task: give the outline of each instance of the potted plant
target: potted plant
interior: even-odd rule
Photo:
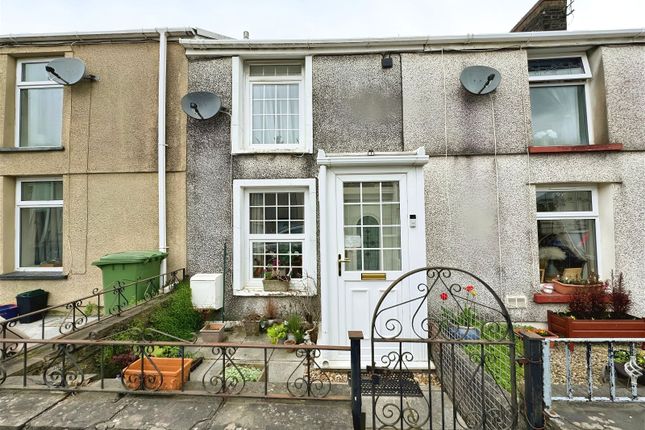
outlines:
[[[584,291],[592,289],[599,290],[605,289],[607,285],[599,280],[597,274],[591,273],[587,279],[572,278],[561,276],[553,279],[554,290],[561,294],[572,295],[579,291]]]
[[[289,273],[286,273],[282,270],[269,266],[264,273],[263,284],[264,291],[276,291],[285,292],[289,290],[291,278]]]
[[[247,315],[243,320],[245,331],[247,336],[258,336],[260,332],[260,325],[261,317],[257,313],[253,312]]]
[[[207,321],[204,326],[200,331],[202,339],[205,343],[220,343],[226,341],[225,324],[217,322]]]
[[[441,329],[450,339],[476,340],[481,338],[481,330],[482,322],[478,317],[474,308],[470,307],[466,301],[464,307],[457,311],[441,306]],[[467,285],[464,290],[470,295],[474,297],[477,295],[473,285]],[[439,295],[442,301],[448,300],[449,296],[447,292],[443,292]]]
[[[567,312],[559,312],[547,311],[548,330],[562,337],[581,338],[640,338],[645,337],[645,319],[636,317],[629,314],[632,304],[630,294],[624,287],[622,273],[615,277],[614,273],[607,284],[607,288],[592,288],[578,290],[573,296]]]
[[[281,323],[273,325],[267,329],[267,335],[270,339],[272,344],[276,344],[284,342],[287,338],[287,329],[284,323]]]

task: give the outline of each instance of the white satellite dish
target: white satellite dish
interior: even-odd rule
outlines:
[[[500,72],[493,68],[486,66],[472,66],[464,69],[460,76],[460,80],[463,87],[469,92],[473,94],[480,95],[488,94],[496,89],[501,81],[501,76]]]
[[[191,117],[200,120],[208,119],[214,116],[222,109],[221,100],[219,96],[211,92],[199,91],[201,92],[192,92],[185,95],[181,101],[181,105],[184,112]]]
[[[62,85],[72,85],[78,83],[81,79],[97,80],[97,77],[93,75],[86,75],[85,72],[86,71],[84,62],[77,58],[57,58],[48,63],[45,68],[48,73],[49,79]]]

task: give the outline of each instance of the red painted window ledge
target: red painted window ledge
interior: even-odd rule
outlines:
[[[570,302],[572,298],[572,295],[561,294],[554,291],[549,294],[541,292],[534,293],[533,298],[534,303],[539,304],[566,304]]]
[[[585,152],[610,151],[619,151],[623,150],[623,144],[617,143],[613,144],[580,145],[568,146],[529,146],[528,149],[530,154],[555,153]]]

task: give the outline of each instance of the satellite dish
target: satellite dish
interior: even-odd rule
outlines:
[[[460,79],[462,86],[469,92],[473,94],[480,95],[488,94],[496,89],[501,81],[501,76],[500,72],[493,68],[485,66],[472,66],[464,69],[461,74]]]
[[[203,120],[208,119],[216,115],[221,110],[221,100],[219,96],[213,93],[200,91],[201,92],[192,92],[185,95],[181,101],[181,105],[184,112],[189,116],[196,119]]]
[[[49,79],[62,85],[72,85],[78,82],[82,79],[97,80],[96,75],[85,75],[85,65],[83,61],[77,58],[57,58],[48,63],[45,68],[48,73]]]

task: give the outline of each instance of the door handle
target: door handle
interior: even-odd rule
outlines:
[[[348,258],[344,258],[343,259],[342,254],[338,254],[338,276],[341,276],[342,274],[342,263],[346,263],[350,262],[350,259]]]

